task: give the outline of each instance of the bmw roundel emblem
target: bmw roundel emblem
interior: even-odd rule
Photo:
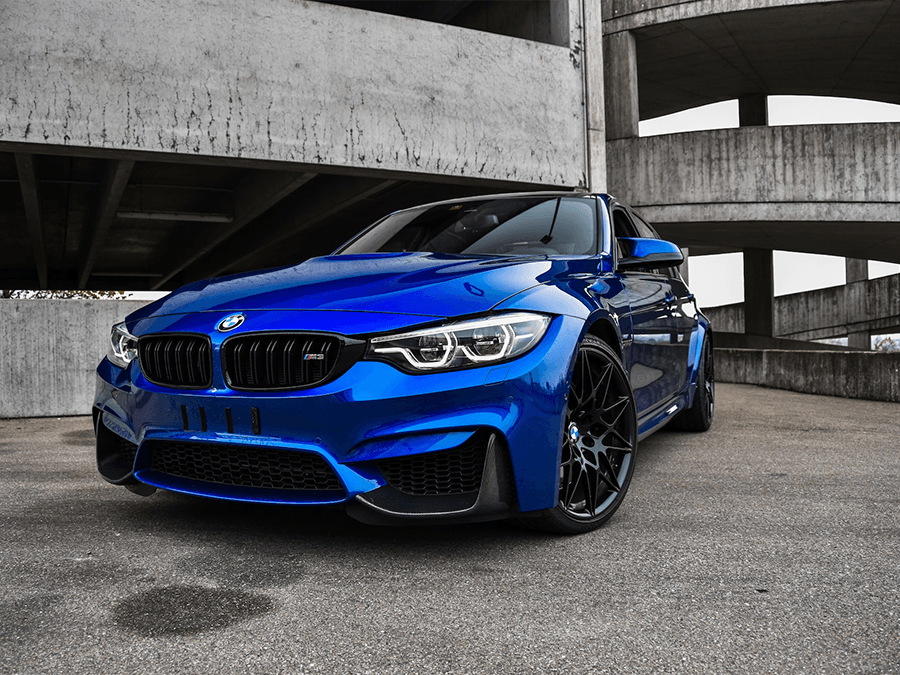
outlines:
[[[245,317],[241,314],[234,314],[225,318],[218,323],[217,328],[218,332],[227,332],[232,330],[243,324]]]

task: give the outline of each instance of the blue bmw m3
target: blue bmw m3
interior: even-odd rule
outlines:
[[[112,328],[108,357],[100,363],[93,411],[98,469],[105,480],[145,496],[158,488],[219,499],[304,505],[335,505],[366,523],[467,522],[511,518],[541,530],[574,534],[593,530],[611,517],[624,498],[634,471],[639,439],[670,423],[695,432],[709,429],[714,409],[713,334],[676,268],[684,260],[678,246],[662,240],[636,212],[607,194],[542,192],[459,199],[398,211],[379,221],[332,254],[293,266],[192,283],[141,309]]]

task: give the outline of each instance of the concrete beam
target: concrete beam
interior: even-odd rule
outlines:
[[[682,246],[698,247],[713,245],[723,249],[760,248],[810,252],[900,262],[900,173],[895,169],[900,158],[900,123],[781,127],[749,127],[610,141],[607,145],[610,191],[635,207],[666,236]]]
[[[795,6],[811,5],[816,7],[831,3],[836,4],[845,3],[849,0],[718,0],[714,3],[707,0],[654,0],[650,3],[646,0],[601,0],[605,17],[604,33],[609,34],[651,26],[705,17],[710,15]]]
[[[159,290],[175,276],[205,256],[218,246],[239,232],[252,221],[270,209],[314,178],[317,174],[309,173],[292,173],[252,172],[242,178],[235,188],[233,196],[234,210],[234,218],[230,225],[212,238],[205,233],[187,232],[179,247],[180,253],[175,263],[153,284],[152,289]]]
[[[764,94],[752,94],[743,96],[738,99],[739,109],[739,123],[741,127],[756,126],[768,126],[768,117],[767,96]]]
[[[846,278],[846,283],[852,283],[868,280],[868,260],[851,258],[845,258]]]
[[[35,166],[34,156],[26,153],[16,153],[15,158],[20,186],[26,217],[26,224],[34,258],[36,271],[40,289],[48,289],[48,266],[46,245],[38,183]]]
[[[270,219],[271,223],[263,233],[246,227],[207,253],[184,270],[184,277],[188,280],[196,280],[220,275],[230,270],[241,270],[243,264],[287,239],[313,227],[318,223],[350,207],[355,204],[396,184],[393,180],[381,181],[374,179],[348,179],[336,180],[330,177],[322,177],[315,185],[281,204]]]
[[[611,173],[610,190],[633,206],[734,203],[739,204],[791,203],[854,204],[866,203],[900,205],[900,173],[896,169],[900,156],[900,123],[750,127],[617,140],[608,144],[610,164],[618,169]]]
[[[568,48],[479,31],[316,2],[223,0],[198,10],[182,0],[141,1],[119,6],[104,0],[48,0],[37,5],[26,0],[7,0],[3,5],[4,55],[0,62],[2,142],[152,152],[159,162],[178,156],[290,163],[317,167],[312,171],[371,170],[472,180],[488,180],[562,187],[583,184],[585,174],[583,77]]]
[[[79,249],[79,260],[77,278],[77,288],[85,289],[110,225],[114,218],[122,195],[126,187],[134,165],[134,161],[126,160],[109,162],[106,167],[99,191],[84,231]]]
[[[748,334],[774,338],[774,288],[773,255],[772,250],[757,249],[746,249],[743,253],[744,309],[745,332]]]
[[[606,132],[607,140],[627,139],[636,138],[639,133],[639,111],[637,49],[634,36],[630,31],[606,36],[603,41]],[[620,167],[610,165],[610,173],[615,173]]]

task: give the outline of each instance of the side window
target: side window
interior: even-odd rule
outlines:
[[[614,234],[618,251],[618,256],[622,258],[624,254],[618,242],[619,238],[624,237],[636,237],[637,235],[635,228],[626,212],[620,208],[613,209],[613,222]]]
[[[640,237],[659,239],[660,237],[652,227],[639,215],[632,210],[632,216],[633,216],[635,225]]]
[[[640,236],[649,238],[660,239],[659,235],[652,226],[648,223],[636,212],[632,211],[633,219]],[[672,278],[681,279],[680,273],[677,267],[664,267],[651,270],[655,273],[661,274]]]

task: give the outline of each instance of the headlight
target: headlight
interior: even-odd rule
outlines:
[[[136,337],[132,335],[126,330],[125,323],[124,322],[116,324],[112,327],[108,352],[107,357],[111,363],[121,368],[126,368],[132,360],[136,358],[138,354],[137,349],[138,343]]]
[[[536,345],[544,334],[550,321],[550,316],[527,313],[514,313],[454,323],[432,328],[373,338],[368,343],[366,358],[386,361],[408,372],[418,372],[455,369],[503,362],[520,356]]]

